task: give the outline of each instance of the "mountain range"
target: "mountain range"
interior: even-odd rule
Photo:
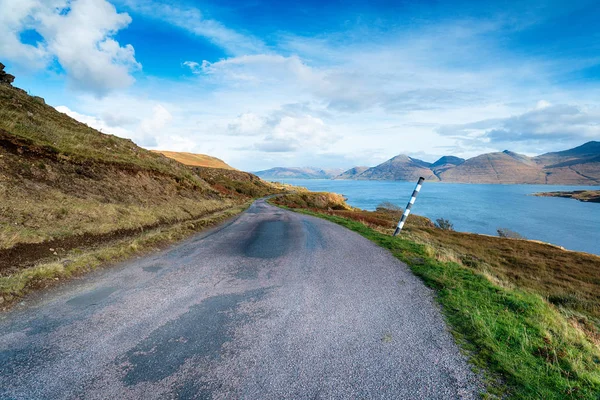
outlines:
[[[345,171],[341,168],[337,169],[324,169],[309,167],[277,167],[266,170],[253,172],[256,175],[264,179],[288,179],[292,178],[299,179],[329,179],[337,177]]]
[[[355,167],[338,174],[335,170],[325,170],[317,168],[275,168],[255,173],[260,177],[270,179],[290,178],[307,179],[328,179],[383,180],[415,181],[421,176],[430,181],[465,183],[528,184],[600,185],[600,141],[590,141],[578,147],[563,151],[547,153],[535,157],[531,157],[507,150],[501,152],[487,153],[466,160],[452,155],[445,156],[431,163],[401,154],[373,167]]]

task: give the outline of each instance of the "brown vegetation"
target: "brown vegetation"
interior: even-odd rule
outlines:
[[[207,155],[184,152],[177,152],[160,150],[158,151],[153,151],[154,153],[158,153],[175,160],[183,164],[191,166],[226,169],[230,170],[234,170],[234,168],[230,166],[222,160],[218,158]]]
[[[277,188],[245,172],[224,169],[192,168],[161,155],[142,149],[129,140],[102,133],[74,120],[19,89],[0,84],[0,259],[0,276],[28,266],[46,257],[55,257],[66,253],[72,249],[129,236],[134,233],[196,219],[236,206],[254,197],[282,192]]]

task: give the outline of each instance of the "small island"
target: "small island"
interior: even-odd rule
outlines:
[[[600,203],[600,190],[579,190],[575,191],[564,191],[546,192],[536,193],[533,195],[544,197],[557,197],[570,198],[585,202],[595,202]]]

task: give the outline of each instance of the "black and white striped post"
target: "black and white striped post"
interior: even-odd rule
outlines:
[[[417,196],[425,179],[426,178],[420,177],[414,190],[410,200],[406,207],[406,208],[393,234],[394,237],[401,231],[410,212],[412,206],[415,202]]]

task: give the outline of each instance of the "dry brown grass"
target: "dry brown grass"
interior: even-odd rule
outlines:
[[[68,278],[82,274],[102,266],[155,250],[160,249],[204,229],[215,225],[243,211],[250,203],[235,207],[206,216],[143,232],[131,237],[124,238],[91,248],[85,249],[77,248],[50,260],[46,260],[30,267],[18,270],[8,275],[0,276],[0,309],[9,307],[13,302],[32,290],[47,287]]]
[[[191,166],[226,169],[231,170],[236,170],[230,166],[222,160],[218,158],[207,155],[184,152],[178,152],[158,150],[159,151],[152,151],[156,153],[162,154],[183,164]]]

